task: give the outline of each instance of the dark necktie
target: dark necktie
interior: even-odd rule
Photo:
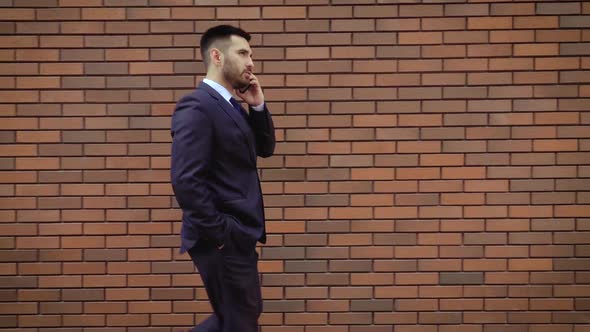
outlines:
[[[231,99],[230,97],[230,102],[233,106],[234,109],[243,117],[247,120],[247,115],[245,111],[243,110],[242,109],[239,103],[232,97]]]

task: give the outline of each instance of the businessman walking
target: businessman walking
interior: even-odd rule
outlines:
[[[227,25],[221,25],[208,29],[201,38],[200,47],[207,74],[196,90],[179,101],[172,117],[172,133],[171,181],[176,198],[183,212],[181,235],[181,253],[188,251],[201,276],[214,312],[211,316],[190,331],[195,332],[258,332],[258,319],[262,310],[262,302],[257,264],[256,242],[266,242],[265,223],[263,201],[256,164],[257,156],[268,157],[273,154],[275,145],[274,126],[265,102],[261,86],[253,72],[252,51],[249,44],[250,35],[239,28]],[[234,98],[234,94],[250,106],[247,113]]]

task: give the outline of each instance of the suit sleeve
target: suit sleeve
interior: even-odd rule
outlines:
[[[266,158],[273,155],[275,147],[275,135],[274,126],[270,112],[265,105],[263,111],[255,111],[251,108],[249,113],[250,115],[249,119],[250,125],[254,134],[256,143],[256,151],[258,156]]]
[[[219,245],[224,243],[226,227],[225,215],[219,212],[215,207],[212,194],[208,182],[211,163],[211,155],[213,140],[212,123],[199,101],[192,99],[179,101],[172,118],[172,144],[171,167],[171,180],[174,193],[187,221],[202,234],[204,238],[212,239]]]

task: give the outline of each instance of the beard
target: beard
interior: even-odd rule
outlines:
[[[244,71],[239,70],[235,64],[236,63],[226,62],[226,64],[223,68],[222,73],[225,80],[231,84],[234,89],[242,89],[249,85],[249,79],[244,79],[243,76]]]

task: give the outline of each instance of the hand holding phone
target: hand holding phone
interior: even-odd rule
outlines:
[[[236,94],[249,105],[254,106],[262,105],[264,102],[264,95],[261,88],[258,80],[255,75],[251,74],[250,77],[250,81],[248,85],[243,88],[235,89]]]

